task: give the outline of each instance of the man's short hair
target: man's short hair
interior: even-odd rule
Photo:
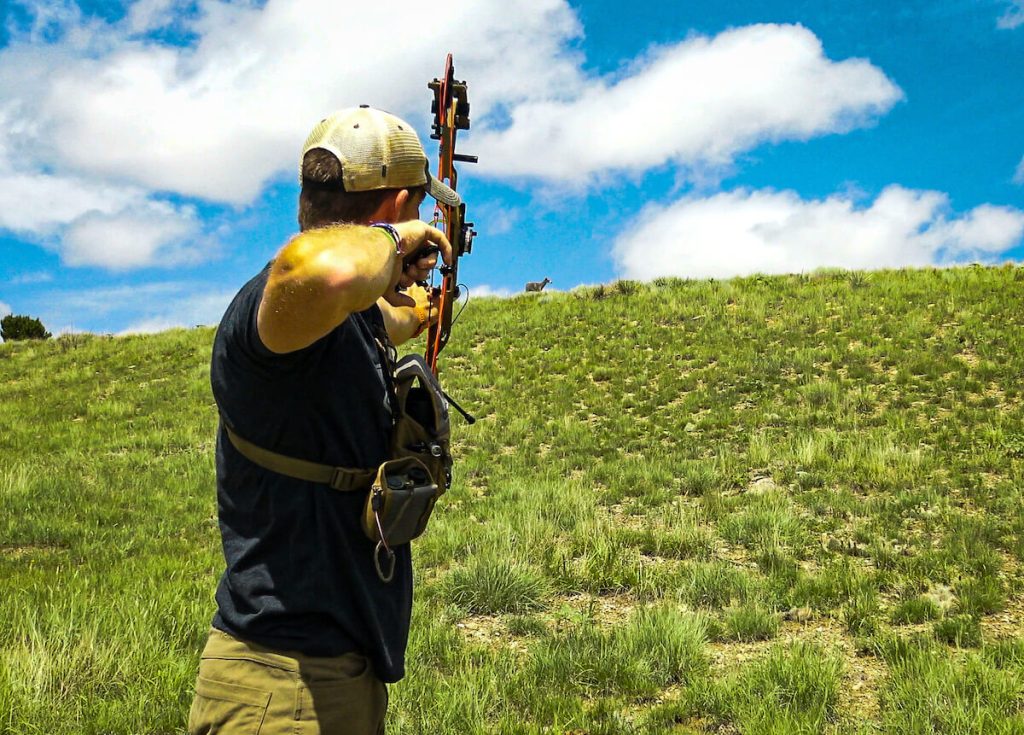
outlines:
[[[317,148],[308,151],[303,157],[302,170],[303,185],[299,195],[298,222],[301,231],[342,223],[366,223],[384,200],[397,189],[381,189],[353,192],[344,191],[341,181],[341,164],[331,152]]]

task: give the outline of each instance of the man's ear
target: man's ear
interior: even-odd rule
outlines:
[[[408,199],[410,194],[408,189],[400,189],[393,192],[383,200],[370,217],[369,221],[397,222],[405,204]]]
[[[408,189],[400,189],[397,194],[394,200],[395,206],[395,211],[394,213],[396,217],[402,212],[404,211],[404,206],[410,197],[410,193]]]

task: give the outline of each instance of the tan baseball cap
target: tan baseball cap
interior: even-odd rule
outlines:
[[[457,206],[462,202],[456,192],[430,174],[428,159],[414,129],[408,123],[396,116],[364,105],[335,112],[315,126],[304,144],[300,158],[299,181],[302,185],[302,159],[309,150],[316,148],[327,150],[338,158],[342,169],[342,183],[345,191],[357,191],[424,186],[432,197],[445,204]]]

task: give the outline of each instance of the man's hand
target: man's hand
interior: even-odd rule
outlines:
[[[403,291],[387,293],[379,303],[389,335],[396,346],[422,333],[428,326],[438,323],[440,313],[436,299],[431,290],[414,284]]]
[[[443,232],[419,220],[411,220],[394,225],[401,237],[400,248],[403,254],[402,263],[402,270],[397,282],[400,288],[406,289],[416,283],[427,279],[431,270],[436,266],[438,252],[446,263],[451,263],[452,255],[451,245]],[[416,257],[419,251],[423,253],[422,257]]]

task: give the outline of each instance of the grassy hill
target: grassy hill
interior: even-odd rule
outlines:
[[[622,282],[578,291],[471,301],[442,360],[447,390],[480,418],[474,426],[456,423],[456,480],[414,551],[418,583],[408,678],[392,688],[391,733],[1024,733],[1024,387],[1024,268],[974,268],[757,277],[725,281]],[[181,733],[221,567],[213,475],[214,408],[207,377],[212,328],[124,338],[70,335],[44,343],[0,344],[0,733]]]

